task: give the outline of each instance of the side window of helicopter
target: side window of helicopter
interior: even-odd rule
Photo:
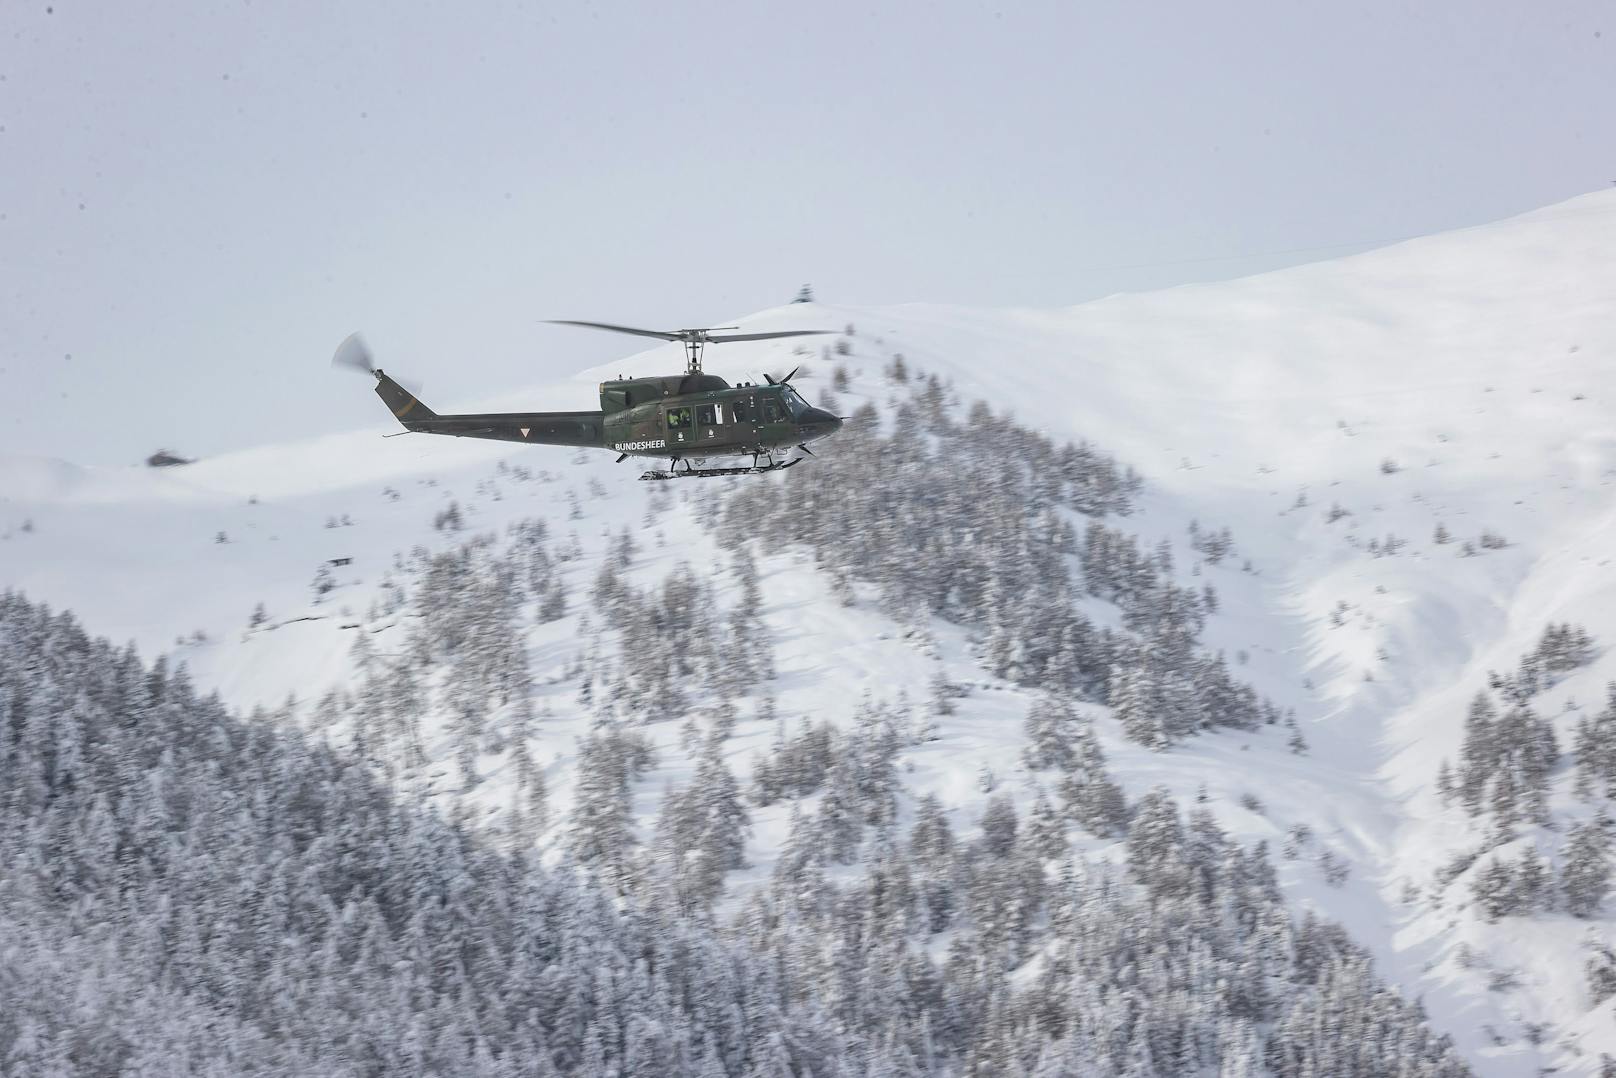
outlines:
[[[691,409],[687,407],[668,408],[666,414],[667,429],[672,430],[688,429],[691,424]]]
[[[737,398],[730,403],[731,414],[735,423],[750,423],[754,420],[749,398]]]
[[[710,404],[696,406],[695,413],[697,426],[712,426],[717,424],[718,420],[715,414],[715,407]]]
[[[780,401],[776,397],[770,396],[763,399],[763,422],[768,423],[775,423],[782,422],[785,418]]]

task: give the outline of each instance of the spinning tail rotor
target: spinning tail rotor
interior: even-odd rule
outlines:
[[[379,380],[393,382],[412,396],[417,396],[423,387],[420,382],[409,379],[393,380],[384,371],[375,365],[373,356],[361,333],[355,332],[342,341],[332,358],[332,366],[368,373]]]
[[[375,365],[373,356],[361,334],[356,332],[344,340],[333,355],[332,366],[367,373],[377,379],[377,393],[400,420],[436,417],[435,413],[419,401],[420,386],[416,383],[396,381]]]
[[[380,373],[374,364],[372,354],[360,333],[355,332],[342,341],[332,357],[332,366],[352,369],[369,373],[374,376]]]

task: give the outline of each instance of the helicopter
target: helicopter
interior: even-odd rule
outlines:
[[[795,466],[806,457],[776,458],[794,447],[812,457],[808,443],[837,433],[843,418],[808,404],[790,383],[800,366],[778,381],[765,373],[766,384],[742,383],[733,387],[723,378],[702,372],[702,358],[706,345],[827,334],[830,330],[796,330],[734,334],[735,326],[660,331],[599,322],[552,320],[548,324],[576,326],[680,342],[687,356],[684,374],[615,379],[599,383],[599,411],[537,412],[439,415],[376,365],[360,333],[351,334],[335,351],[332,365],[366,371],[376,378],[376,392],[407,432],[611,450],[618,453],[618,464],[632,457],[668,458],[669,466],[644,472],[642,481],[768,473]],[[708,467],[710,458],[749,457],[751,463]]]

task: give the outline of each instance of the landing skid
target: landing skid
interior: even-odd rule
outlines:
[[[725,476],[759,474],[783,470],[801,462],[805,458],[799,457],[790,460],[759,465],[718,468],[694,468],[688,466],[684,469],[654,470],[643,473],[640,477],[641,481],[659,481],[680,478]]]

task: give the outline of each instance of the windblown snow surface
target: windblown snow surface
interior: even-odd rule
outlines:
[[[1204,636],[1246,681],[1295,714],[1310,751],[1292,754],[1281,728],[1202,734],[1161,753],[1144,750],[1100,722],[1113,772],[1132,798],[1163,783],[1187,804],[1200,793],[1231,835],[1280,847],[1297,823],[1352,867],[1344,885],[1327,885],[1315,856],[1276,861],[1290,901],[1337,918],[1484,1076],[1593,1071],[1601,1051],[1616,1054],[1615,1002],[1593,1005],[1582,970],[1590,941],[1616,946],[1616,899],[1590,920],[1553,910],[1487,924],[1471,905],[1465,876],[1437,888],[1436,869],[1480,842],[1485,827],[1436,795],[1439,762],[1457,759],[1466,707],[1491,670],[1510,671],[1551,621],[1586,625],[1599,656],[1532,702],[1569,750],[1576,717],[1601,708],[1616,656],[1616,196],[1605,192],[1495,224],[1264,276],[1045,310],[791,305],[742,320],[749,330],[852,327],[847,355],[810,353],[800,383],[811,400],[840,361],[853,375],[843,411],[894,393],[882,370],[894,355],[1060,440],[1083,438],[1140,470],[1146,483],[1139,510],[1122,523],[1150,546],[1168,537],[1189,583],[1188,522],[1233,530],[1235,557],[1203,571],[1222,601]],[[185,661],[196,679],[238,706],[312,700],[352,676],[348,652],[396,552],[449,544],[432,517],[453,500],[466,510],[468,534],[543,515],[557,539],[575,533],[585,554],[567,565],[570,615],[525,630],[542,716],[536,749],[551,789],[550,845],[565,835],[572,755],[587,720],[562,669],[577,656],[579,619],[610,533],[629,527],[641,541],[631,580],[656,582],[681,561],[709,567],[728,597],[737,586],[702,517],[735,483],[792,483],[798,475],[678,482],[660,511],[636,464],[564,449],[417,437],[382,439],[382,427],[249,450],[179,468],[106,470],[16,455],[0,457],[0,584],[79,613],[91,629]],[[1028,691],[993,679],[974,662],[964,631],[939,622],[923,649],[866,601],[843,607],[806,552],[787,547],[764,556],[764,617],[775,641],[781,713],[846,722],[858,697],[925,699],[936,671],[973,689],[933,740],[905,751],[907,789],[937,794],[965,828],[981,814],[985,768],[1015,797],[1031,800],[1020,759]],[[478,762],[485,781],[463,793],[440,733],[415,785],[495,825],[511,800],[509,764],[493,755]],[[503,408],[589,408],[600,377],[680,369],[682,355],[671,345],[486,403]],[[708,369],[740,381],[802,361],[790,340],[713,349]],[[1553,826],[1522,829],[1554,861],[1570,827],[1596,810],[1572,794],[1569,752],[1554,773]],[[764,877],[786,832],[785,807],[755,810],[748,869],[730,875],[731,895]],[[665,750],[635,803],[648,833],[658,790],[690,774],[668,723],[651,731]],[[729,763],[743,774],[771,732],[754,719],[738,726]],[[323,604],[311,603],[314,570],[330,558],[352,558]],[[356,423],[385,417],[363,382],[353,381]],[[450,393],[428,396],[440,412],[474,406]],[[1464,555],[1485,531],[1508,545]],[[1370,552],[1390,535],[1407,542],[1390,557]],[[270,620],[249,633],[248,615],[261,600]],[[1092,857],[1118,857],[1111,844],[1090,840]]]

